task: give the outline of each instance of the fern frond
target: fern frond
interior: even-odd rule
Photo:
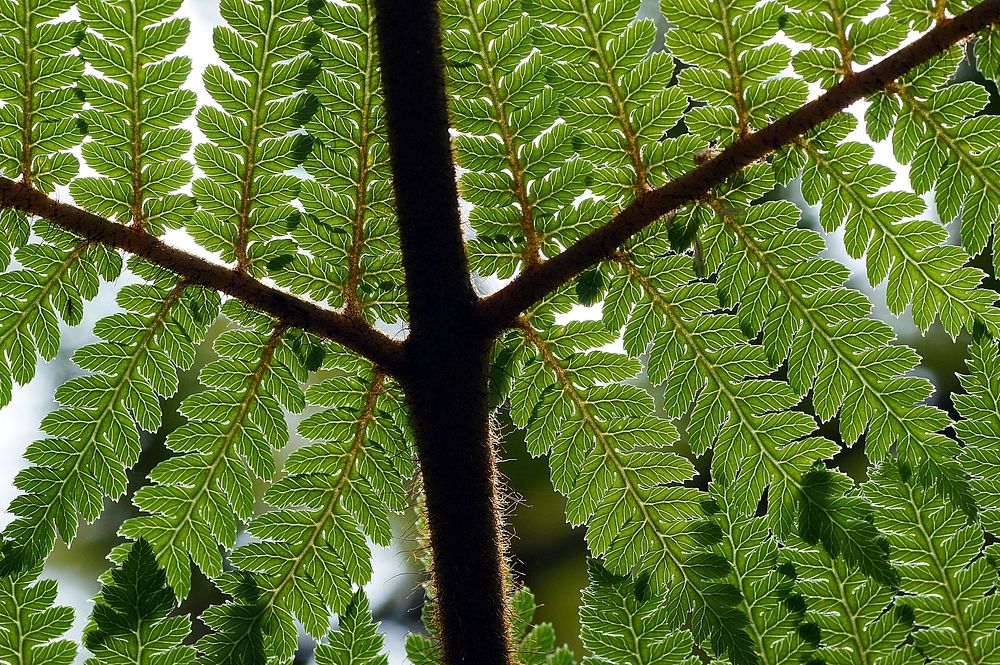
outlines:
[[[777,33],[784,10],[780,2],[757,3],[753,0],[661,0],[660,7],[663,14],[675,27],[667,32],[666,47],[676,57],[694,66],[684,70],[678,75],[678,84],[691,98],[707,104],[688,111],[685,121],[691,133],[707,143],[717,141],[724,145],[794,110],[807,100],[807,88],[800,79],[779,75],[789,64],[791,53],[786,45],[771,41]]]
[[[908,469],[888,463],[883,465],[864,486],[864,495],[877,507],[876,518],[879,526],[890,538],[895,559],[899,561],[904,593],[896,602],[910,612],[917,628],[913,635],[913,642],[922,655],[932,662],[952,662],[976,665],[996,662],[1000,655],[1000,585],[994,553],[984,552],[984,529],[977,523],[969,523],[961,512],[933,491],[912,482]]]
[[[218,106],[202,106],[197,113],[198,126],[209,141],[195,148],[195,162],[206,176],[194,181],[193,190],[199,209],[185,227],[205,250],[220,252],[224,261],[235,261],[239,273],[266,275],[268,261],[295,253],[289,242],[276,239],[286,236],[301,214],[291,205],[299,191],[300,178],[287,172],[303,163],[309,153],[311,140],[300,131],[317,106],[314,98],[303,92],[319,71],[308,50],[315,42],[315,32],[308,18],[308,0],[226,0],[219,9],[227,25],[217,27],[212,35],[215,50],[225,66],[209,65],[204,73],[204,85]]]
[[[805,161],[802,177],[802,192],[807,202],[814,204],[821,202],[820,221],[828,232],[844,224],[844,240],[848,253],[855,258],[865,257],[869,281],[875,286],[887,279],[887,301],[890,311],[897,315],[910,303],[914,323],[924,331],[938,318],[951,336],[956,336],[963,327],[971,330],[975,322],[982,321],[993,331],[1000,330],[1000,312],[993,306],[996,296],[993,292],[979,287],[985,276],[981,270],[967,265],[970,256],[961,248],[946,244],[947,232],[941,225],[928,221],[911,219],[924,212],[924,201],[914,193],[902,191],[879,191],[896,177],[890,168],[872,162],[874,151],[870,145],[843,141],[856,124],[852,116],[841,114],[797,142],[802,156],[782,155],[791,162]],[[792,175],[787,163],[782,165],[785,179]]]
[[[152,549],[143,539],[132,544],[122,563],[106,573],[100,595],[96,598],[90,624],[84,635],[84,645],[95,655],[87,661],[87,665],[150,665],[157,663],[176,665],[193,665],[195,661],[195,648],[181,644],[192,628],[190,618],[185,615],[168,616],[175,607],[174,595],[167,582],[165,573],[158,567]]]
[[[78,117],[84,98],[76,87],[83,72],[83,60],[73,51],[83,39],[85,28],[79,20],[58,20],[75,5],[73,0],[3,0],[0,4],[0,106],[0,174],[23,181],[42,191],[50,192],[58,185],[66,185],[78,172],[78,161],[69,151],[83,140],[83,130]],[[15,215],[5,210],[4,224],[14,220]],[[1,256],[5,265],[9,258],[7,254]]]
[[[97,296],[100,278],[111,281],[121,272],[122,263],[120,255],[112,249],[80,240],[67,232],[44,221],[35,224],[35,232],[46,242],[26,244],[17,251],[16,258],[21,268],[0,274],[0,406],[10,402],[14,384],[25,385],[34,378],[38,357],[51,361],[58,353],[60,341],[59,319],[70,325],[76,325],[82,322],[84,303]]]
[[[787,5],[796,12],[788,12],[782,26],[785,35],[794,41],[811,46],[795,54],[793,61],[796,72],[808,81],[818,83],[827,88],[854,74],[854,65],[865,65],[895,49],[907,35],[907,23],[894,16],[871,16],[885,4],[882,0],[793,0]]]
[[[401,511],[406,505],[407,483],[414,471],[411,448],[404,424],[396,421],[404,407],[397,385],[387,383],[384,374],[354,358],[332,354],[328,365],[344,375],[311,387],[306,395],[310,404],[327,408],[302,420],[298,432],[314,442],[293,452],[285,464],[286,476],[270,487],[264,500],[276,508],[252,520],[248,529],[259,541],[235,549],[230,560],[237,568],[254,574],[265,610],[273,612],[278,631],[293,642],[297,633],[293,618],[300,620],[308,632],[319,639],[329,631],[332,614],[342,614],[352,601],[353,585],[365,585],[372,575],[369,541],[386,547],[391,541],[389,511]]]
[[[38,567],[12,575],[0,576],[0,662],[21,665],[68,665],[73,662],[77,652],[76,643],[62,637],[71,627],[73,620],[73,612],[71,608],[54,604],[57,591],[56,581],[49,579],[37,580],[42,568]]]
[[[4,560],[4,568],[26,566],[49,553],[57,533],[67,544],[74,538],[80,517],[89,522],[101,515],[105,497],[117,498],[126,492],[126,472],[137,460],[141,449],[137,427],[154,432],[161,422],[160,398],[172,395],[178,387],[177,371],[193,364],[196,346],[218,310],[218,295],[191,285],[160,269],[133,259],[131,268],[149,283],[126,286],[119,292],[118,303],[126,311],[109,316],[96,323],[95,334],[104,341],[78,349],[72,359],[91,374],[70,379],[55,392],[61,406],[43,419],[42,430],[51,437],[32,443],[25,453],[32,465],[18,474],[14,483],[24,493],[14,499],[9,510],[18,517],[5,531],[18,545]]]
[[[840,430],[844,443],[850,445],[866,434],[866,452],[876,462],[894,453],[915,467],[926,482],[935,483],[970,515],[975,509],[969,486],[955,458],[958,448],[954,441],[939,432],[951,424],[946,412],[924,404],[933,387],[927,380],[903,376],[917,366],[918,358],[910,348],[891,344],[894,334],[887,324],[865,318],[872,306],[862,294],[841,287],[850,274],[840,263],[815,257],[826,246],[815,232],[795,228],[800,212],[789,202],[750,203],[771,188],[767,166],[754,167],[728,191],[683,213],[700,217],[709,271],[717,272],[722,303],[741,302],[738,314],[743,330],[750,335],[762,332],[763,346],[772,360],[788,360],[788,382],[800,395],[812,391],[814,412],[824,421],[840,414]]]
[[[235,301],[227,301],[222,312],[242,327],[222,333],[213,344],[220,359],[206,365],[198,377],[206,389],[184,399],[179,410],[189,421],[167,436],[166,446],[180,455],[161,461],[149,475],[153,483],[140,489],[132,501],[148,514],[126,520],[119,533],[133,539],[143,538],[149,542],[179,599],[189,592],[192,560],[211,579],[223,574],[223,562],[219,547],[231,549],[237,536],[237,521],[250,518],[254,508],[253,478],[270,479],[274,473],[273,451],[289,441],[282,406],[294,413],[305,407],[300,381],[306,379],[306,370],[294,344],[297,333],[263,315],[251,312]]]
[[[816,626],[809,631],[820,642],[815,654],[819,660],[829,665],[917,665],[924,660],[906,640],[912,624],[911,614],[893,606],[893,590],[849,569],[843,562],[831,558],[822,551],[790,540],[782,550],[783,564],[794,574],[796,591],[800,594],[806,605],[805,622]]]
[[[75,4],[70,0],[4,0],[0,2],[0,175],[16,178],[46,193],[69,182],[78,172],[78,161],[70,151],[82,142],[85,130],[78,116],[84,102],[78,84],[84,68],[80,56],[73,52],[84,37],[85,26],[77,20],[59,20]],[[49,244],[28,244],[30,227],[27,215],[7,208],[0,212],[0,267],[5,269],[15,257],[21,268],[0,276],[0,406],[10,402],[13,383],[23,385],[33,378],[37,356],[52,360],[59,347],[59,314],[70,326],[80,323],[84,302],[97,295],[97,274],[113,280],[120,271],[120,258],[111,250],[94,247],[45,222],[36,223],[35,233]]]
[[[358,591],[353,596],[346,610],[341,614],[338,624],[338,629],[330,634],[327,642],[317,646],[315,656],[316,665],[388,665],[388,656],[382,652],[384,639],[377,631],[378,624],[374,621],[367,597],[363,591]]]
[[[638,374],[638,363],[623,355],[594,349],[615,339],[600,322],[572,322],[564,326],[552,326],[551,313],[565,307],[564,295],[554,305],[542,306],[523,320],[518,350],[519,360],[510,397],[513,422],[527,429],[526,439],[529,452],[536,456],[549,453],[553,486],[567,497],[566,514],[571,525],[586,524],[589,549],[618,574],[646,573],[658,589],[673,584],[669,611],[682,618],[697,603],[694,628],[697,639],[711,639],[718,653],[726,652],[734,663],[756,663],[746,634],[729,585],[714,581],[728,572],[726,561],[703,550],[716,537],[700,507],[698,490],[681,486],[695,471],[689,461],[666,448],[678,439],[675,429],[667,421],[654,417],[652,398],[641,389],[620,382]]]
[[[328,2],[315,14],[315,22],[321,29],[318,43],[311,51],[323,69],[309,88],[319,104],[318,110],[305,126],[314,143],[304,166],[313,179],[302,182],[300,197],[305,213],[291,233],[296,243],[309,254],[297,253],[272,272],[279,284],[371,320],[394,321],[404,317],[403,279],[396,231],[380,77],[377,60],[374,17],[368,0],[350,4]]]
[[[556,215],[584,191],[587,168],[574,154],[572,125],[559,122],[559,93],[545,82],[550,59],[545,49],[536,48],[533,34],[539,28],[533,19],[524,13],[518,0],[494,0],[483,4],[468,0],[450,0],[442,5],[451,113],[460,135],[455,140],[457,162],[468,170],[458,181],[463,198],[475,206],[469,218],[477,237],[469,243],[473,270],[506,278],[560,250]]]
[[[669,54],[659,51],[651,53],[656,30],[652,20],[636,19],[640,0],[619,0],[609,3],[590,0],[536,0],[530,4],[530,12],[542,22],[536,42],[558,62],[551,69],[549,81],[555,95],[560,99],[560,114],[567,124],[579,132],[576,147],[582,157],[597,168],[588,184],[598,196],[610,197],[614,201],[630,200],[635,194],[665,182],[664,163],[673,159],[678,152],[674,139],[661,140],[679,121],[688,102],[681,90],[671,84],[675,64]]]
[[[217,580],[220,588],[231,597],[226,603],[209,606],[199,617],[212,631],[197,641],[198,665],[267,665],[269,657],[276,653],[275,646],[266,639],[266,617],[263,611],[260,594],[251,576],[237,573],[227,573]]]
[[[680,627],[670,614],[663,598],[651,590],[647,583],[633,581],[626,577],[614,575],[592,560],[589,565],[589,584],[582,593],[580,612],[581,640],[593,656],[585,661],[594,665],[696,665],[703,661],[692,653],[694,640],[689,630]]]
[[[817,639],[815,625],[804,622],[805,607],[801,597],[793,590],[793,578],[780,561],[781,553],[778,542],[769,531],[765,520],[746,508],[739,488],[734,484],[724,486],[713,480],[711,492],[719,507],[712,517],[722,530],[720,550],[732,567],[729,579],[739,591],[741,598],[740,607],[749,621],[747,631],[753,640],[755,651],[762,665],[780,665],[786,663],[801,663],[805,665],[816,665],[813,655]]]
[[[964,419],[954,424],[955,432],[964,444],[959,457],[962,467],[971,477],[971,484],[979,510],[979,518],[985,529],[994,534],[1000,533],[1000,383],[1000,360],[995,341],[985,340],[971,346],[968,366],[970,374],[960,377],[966,393],[953,395],[954,405]]]
[[[77,115],[82,107],[82,96],[75,87],[83,71],[83,62],[73,51],[83,37],[85,28],[78,20],[60,21],[60,17],[74,5],[73,0],[4,0],[0,5],[0,175],[20,179],[46,192],[69,182],[78,172],[77,160],[69,151],[82,141],[84,133]],[[0,210],[0,266],[6,268],[16,250],[27,243],[29,236],[28,217],[16,210]]]
[[[191,148],[191,132],[178,126],[194,112],[195,92],[179,89],[192,69],[189,57],[171,57],[186,41],[189,31],[189,19],[174,17],[182,0],[115,1],[85,0],[78,5],[81,16],[90,30],[79,47],[84,60],[98,72],[84,77],[81,83],[89,105],[82,115],[92,140],[83,145],[83,156],[88,165],[104,177],[76,178],[70,188],[76,203],[107,218],[158,234],[168,227],[180,228],[195,210],[190,196],[173,193],[189,184],[194,171],[191,163],[181,157]]]
[[[963,55],[961,48],[954,48],[903,77],[874,99],[866,115],[869,134],[878,141],[891,134],[895,158],[905,164],[910,164],[909,177],[914,191],[920,195],[933,189],[937,212],[945,223],[961,217],[961,242],[970,255],[980,254],[992,237],[994,221],[1000,208],[1000,174],[995,167],[997,139],[1000,135],[1000,117],[980,114],[989,99],[986,89],[973,81],[947,85]]]

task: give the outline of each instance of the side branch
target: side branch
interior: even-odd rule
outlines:
[[[696,200],[743,168],[763,158],[834,116],[853,103],[884,88],[898,78],[964,39],[993,24],[1000,22],[1000,0],[988,0],[952,19],[944,21],[915,41],[880,62],[832,87],[819,97],[757,132],[736,141],[713,159],[661,187],[641,195],[611,220],[573,245],[544,263],[528,267],[516,278],[499,291],[480,301],[481,322],[485,329],[494,333],[511,326],[522,312],[594,264],[610,258],[618,247],[666,214]]]
[[[286,324],[334,341],[364,356],[390,373],[399,373],[403,363],[402,343],[377,331],[364,320],[347,317],[268,286],[248,276],[172,247],[144,230],[115,223],[71,205],[54,201],[42,193],[23,183],[0,177],[0,208],[13,208],[43,218],[92,242],[114,247],[147,260],[186,278],[189,282],[217,290],[240,300],[275,317]]]

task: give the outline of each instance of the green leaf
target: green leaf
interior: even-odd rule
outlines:
[[[94,330],[102,341],[76,350],[74,361],[90,374],[70,379],[55,392],[61,406],[43,419],[42,429],[49,437],[30,444],[25,456],[33,464],[19,473],[14,483],[23,493],[14,499],[9,510],[18,517],[4,532],[18,544],[3,561],[4,569],[28,566],[48,554],[57,534],[68,544],[73,541],[80,517],[91,523],[102,513],[105,497],[116,499],[126,492],[126,472],[138,459],[140,451],[139,428],[151,432],[159,429],[161,418],[160,398],[172,396],[178,387],[177,373],[195,362],[195,349],[218,310],[218,294],[191,285],[156,267],[133,260],[131,268],[148,283],[127,285],[119,291],[118,303],[125,311],[101,319]]]
[[[300,178],[288,172],[301,164],[309,153],[311,141],[300,130],[316,109],[315,98],[304,92],[319,70],[308,51],[315,40],[308,0],[225,0],[219,8],[225,24],[213,31],[213,46],[223,65],[211,64],[206,67],[203,84],[218,106],[203,106],[197,113],[198,126],[208,140],[195,148],[195,163],[205,176],[194,180],[193,191],[198,209],[185,228],[205,250],[220,252],[224,261],[235,261],[238,271],[264,276],[269,261],[284,252],[270,241],[285,235],[299,213],[291,203],[299,195]]]
[[[969,374],[961,377],[966,394],[958,394],[953,397],[955,407],[964,419],[954,424],[955,432],[964,444],[959,457],[962,467],[971,477],[971,486],[979,508],[979,518],[985,529],[994,535],[1000,531],[1000,444],[1000,358],[994,340],[983,340],[970,347],[970,357],[968,361]]]
[[[255,479],[270,480],[275,472],[273,452],[289,441],[283,408],[295,413],[305,408],[304,396],[300,383],[308,376],[292,340],[304,334],[244,307],[236,301],[227,301],[222,312],[243,327],[223,332],[213,345],[220,358],[202,368],[199,379],[206,389],[186,397],[179,410],[189,421],[168,435],[166,445],[179,455],[160,462],[149,475],[153,483],[138,490],[133,503],[148,514],[128,519],[120,528],[120,533],[132,539],[144,538],[150,543],[178,598],[185,598],[190,588],[191,561],[212,580],[223,573],[223,559],[218,546],[231,550],[235,543],[239,520],[249,519],[254,509],[253,483]]]
[[[88,665],[193,665],[195,661],[195,647],[180,645],[190,631],[190,618],[184,615],[168,616],[174,608],[174,595],[167,582],[165,573],[157,565],[152,549],[143,539],[132,544],[123,562],[108,572],[101,593],[97,598],[91,617],[91,625],[85,633],[84,644],[95,656],[87,661]]]
[[[377,632],[378,624],[374,622],[367,598],[361,591],[355,593],[348,607],[341,615],[338,625],[338,629],[330,634],[327,642],[317,646],[315,657],[317,665],[388,665],[388,656],[382,652],[384,638]]]
[[[990,561],[995,545],[984,551],[985,535],[981,525],[968,522],[963,514],[942,497],[916,483],[892,463],[881,466],[864,487],[865,495],[877,509],[875,514],[878,527],[889,536],[895,558],[899,563],[904,594],[897,598],[897,605],[906,609],[917,629],[913,632],[913,643],[922,655],[934,662],[990,663],[1000,655],[1000,600],[997,595],[1000,586],[995,561]]]
[[[583,591],[580,612],[581,640],[593,656],[584,662],[596,665],[693,665],[701,661],[691,653],[695,642],[690,631],[679,626],[670,616],[662,598],[626,577],[614,575],[595,562],[590,561],[590,585]]]
[[[70,665],[77,653],[75,642],[62,638],[73,623],[73,612],[71,608],[54,604],[57,591],[56,581],[51,579],[37,580],[42,568],[38,567],[15,574],[0,577],[0,661],[20,665]]]
[[[311,404],[326,408],[302,420],[298,432],[314,442],[293,452],[285,464],[285,476],[269,488],[264,500],[275,508],[250,521],[249,530],[259,540],[236,549],[230,558],[234,566],[254,574],[264,609],[274,617],[274,630],[282,643],[294,644],[297,631],[293,619],[297,618],[311,635],[321,639],[329,630],[332,614],[343,615],[352,603],[352,585],[365,585],[372,577],[370,542],[386,547],[391,541],[389,511],[399,512],[408,504],[406,484],[414,470],[406,424],[394,422],[392,414],[402,411],[403,400],[397,385],[387,383],[384,375],[368,365],[339,354],[330,354],[327,366],[343,370],[346,375],[311,386],[307,396]]]
[[[189,20],[175,17],[182,0],[118,0],[110,3],[99,0],[84,0],[78,4],[81,17],[89,30],[80,45],[81,57],[96,71],[80,81],[89,106],[81,115],[92,139],[83,146],[83,156],[88,165],[103,177],[77,178],[70,187],[75,203],[102,216],[159,234],[166,228],[181,228],[195,211],[191,197],[175,192],[190,184],[194,166],[184,157],[192,145],[191,131],[179,127],[195,110],[195,92],[181,88],[192,68],[189,57],[175,57],[175,52],[186,43],[189,31]]]

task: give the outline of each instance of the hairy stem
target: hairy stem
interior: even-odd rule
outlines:
[[[510,665],[510,629],[507,622],[501,519],[496,492],[496,465],[489,429],[488,379],[490,338],[476,326],[477,298],[471,282],[459,212],[455,172],[451,151],[438,9],[436,0],[376,0],[376,21],[402,258],[409,301],[410,335],[405,345],[407,366],[401,380],[411,413],[427,506],[439,627],[445,665]]]
[[[53,200],[26,184],[0,177],[0,208],[13,208],[41,217],[90,241],[110,246],[141,257],[173,272],[192,283],[214,289],[238,299],[253,307],[272,315],[287,325],[299,328],[337,342],[369,359],[390,372],[397,371],[402,362],[402,344],[373,329],[365,321],[347,317],[291,295],[228,268],[174,248],[142,229],[123,226],[73,206]]]
[[[737,140],[717,156],[665,185],[640,196],[611,220],[548,261],[528,268],[502,289],[482,301],[480,309],[483,326],[490,332],[514,326],[519,314],[589,267],[612,256],[616,248],[666,214],[697,199],[745,167],[761,159],[832,117],[856,101],[885,88],[898,78],[964,39],[989,26],[1000,22],[1000,0],[987,0],[950,20],[944,21],[915,41],[887,58],[832,87],[824,94],[761,130]]]

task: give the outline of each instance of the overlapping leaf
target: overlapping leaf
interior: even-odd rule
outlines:
[[[208,65],[202,81],[217,106],[202,106],[197,113],[198,127],[209,140],[195,148],[195,162],[205,175],[195,181],[193,189],[199,210],[185,226],[203,248],[221,253],[223,260],[236,262],[237,270],[257,275],[266,274],[269,261],[294,253],[294,247],[286,237],[301,213],[292,204],[299,191],[300,177],[288,172],[303,163],[310,151],[310,138],[299,130],[315,111],[315,98],[303,92],[319,71],[308,51],[317,38],[308,16],[308,0],[224,0],[219,8],[226,25],[217,27],[213,34],[214,48],[224,65]]]
[[[179,88],[191,71],[190,58],[173,56],[188,38],[189,20],[174,17],[182,0],[120,0],[113,2],[84,0],[78,4],[81,17],[90,30],[80,46],[82,56],[96,71],[80,81],[89,106],[82,116],[92,140],[83,145],[83,156],[89,166],[104,177],[78,178],[70,188],[76,204],[105,217],[159,234],[166,227],[179,228],[189,219],[194,209],[190,196],[175,193],[190,183],[194,166],[183,157],[191,147],[191,132],[178,126],[194,112],[195,92]]]
[[[139,489],[133,503],[148,514],[127,520],[119,531],[132,539],[144,538],[150,543],[176,594],[183,599],[190,588],[191,561],[212,579],[224,572],[221,548],[232,549],[237,535],[238,521],[250,518],[254,509],[253,480],[269,480],[275,473],[273,451],[288,442],[288,432],[282,407],[296,413],[304,408],[304,397],[300,382],[306,379],[308,363],[318,364],[304,335],[240,305],[237,301],[227,301],[222,312],[242,326],[220,334],[213,345],[220,358],[203,367],[198,378],[206,389],[184,399],[179,410],[189,421],[167,436],[166,446],[179,454],[158,464],[150,474],[153,484]]]
[[[193,665],[195,661],[195,648],[181,644],[190,631],[191,619],[184,614],[169,616],[174,607],[174,595],[167,582],[165,573],[158,566],[154,555],[148,543],[140,540],[132,544],[122,563],[106,573],[105,580],[91,615],[91,623],[84,635],[84,645],[95,655],[87,661],[87,665]]]
[[[313,179],[302,182],[300,198],[305,213],[291,234],[303,252],[275,260],[273,271],[279,284],[371,320],[394,321],[403,317],[402,273],[396,231],[379,68],[377,60],[374,19],[369,0],[353,3],[327,2],[314,18],[321,30],[318,43],[311,49],[323,70],[309,88],[320,105],[305,127],[312,140],[312,150],[304,166]]]
[[[259,541],[237,548],[230,559],[237,568],[254,574],[265,609],[271,613],[279,641],[294,647],[296,631],[293,619],[297,618],[318,639],[329,631],[332,615],[344,613],[352,601],[353,586],[366,584],[372,575],[370,541],[385,547],[391,540],[389,512],[402,510],[407,504],[408,483],[414,468],[405,423],[396,420],[404,408],[399,389],[371,366],[346,355],[331,353],[326,366],[342,375],[312,386],[306,395],[310,404],[325,408],[301,421],[299,433],[314,442],[294,451],[285,464],[285,476],[269,488],[264,500],[275,508],[252,520],[248,529]]]
[[[962,513],[933,491],[914,483],[907,468],[888,463],[882,466],[864,486],[864,495],[877,507],[876,520],[881,530],[890,536],[895,560],[899,561],[904,594],[896,600],[904,614],[911,614],[916,628],[913,634],[913,643],[921,656],[935,662],[975,665],[995,662],[1000,656],[1000,581],[997,574],[997,554],[995,545],[984,548],[984,532],[978,523],[969,523]]]
[[[14,541],[4,560],[4,568],[25,566],[48,554],[57,535],[71,543],[81,518],[91,523],[102,513],[105,497],[116,499],[126,492],[126,471],[137,461],[140,450],[138,428],[155,432],[161,420],[160,398],[172,395],[178,387],[177,371],[194,363],[196,346],[218,310],[218,294],[191,285],[156,267],[133,260],[132,269],[149,283],[124,286],[117,300],[124,311],[101,319],[94,331],[103,341],[78,349],[72,359],[91,374],[72,378],[55,392],[61,406],[43,419],[41,428],[49,437],[30,444],[25,456],[33,464],[18,474],[14,484],[22,491],[9,508],[18,517],[5,532]]]
[[[972,476],[971,484],[979,509],[979,518],[985,529],[994,534],[1000,533],[1000,382],[1000,358],[994,341],[983,341],[970,347],[969,374],[962,376],[962,384],[967,393],[953,396],[955,405],[963,419],[954,425],[955,432],[965,445],[959,455],[964,471]]]
[[[841,439],[850,446],[864,434],[868,456],[877,461],[894,454],[904,461],[921,465],[920,476],[930,483],[936,483],[970,515],[975,505],[963,473],[955,459],[957,444],[939,432],[951,423],[946,413],[924,403],[933,388],[927,380],[907,376],[919,359],[909,347],[891,344],[894,334],[887,324],[866,318],[872,306],[862,294],[843,288],[849,270],[835,261],[816,258],[825,246],[818,234],[795,226],[800,214],[791,202],[750,203],[770,189],[767,166],[751,168],[729,192],[717,194],[718,199],[689,208],[683,215],[698,216],[697,227],[702,228],[709,272],[717,272],[722,303],[740,302],[738,315],[742,329],[751,336],[760,332],[768,357],[776,361],[787,360],[787,376],[792,389],[802,395],[812,390],[812,408],[823,421],[839,414]]]

